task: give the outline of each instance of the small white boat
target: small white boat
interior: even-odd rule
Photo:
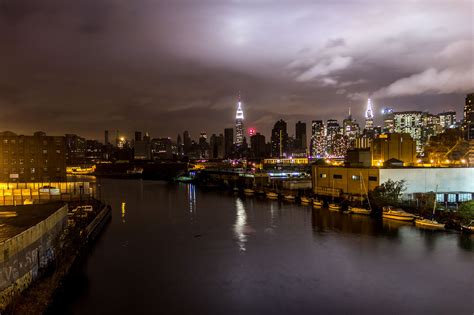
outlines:
[[[301,203],[304,204],[309,204],[311,202],[311,198],[309,198],[304,196],[300,198]]]
[[[349,212],[353,214],[368,215],[372,214],[371,213],[371,211],[367,209],[359,207],[350,207],[349,205]]]
[[[244,194],[248,195],[252,195],[256,192],[252,189],[246,188],[248,189],[244,189]]]
[[[340,205],[334,203],[330,203],[328,206],[329,210],[332,211],[340,211],[341,207]]]
[[[266,195],[267,198],[272,199],[278,199],[278,194],[274,192],[268,192]]]
[[[389,219],[403,221],[409,221],[413,222],[414,221],[416,216],[410,213],[404,211],[400,209],[401,210],[395,210],[390,206],[386,206],[388,207],[383,207],[384,213],[383,211],[383,215],[382,215],[384,219]]]
[[[323,205],[323,201],[321,201],[317,199],[316,199],[314,200],[313,201],[313,207],[317,208],[321,208]]]
[[[295,201],[295,196],[291,195],[285,195],[284,198],[284,200],[289,201]]]
[[[416,219],[415,222],[416,226],[423,228],[429,229],[444,230],[445,228],[445,224],[442,224],[434,220],[424,219]]]

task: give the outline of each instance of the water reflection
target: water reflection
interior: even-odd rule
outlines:
[[[196,213],[196,189],[194,185],[192,184],[188,184],[187,187],[187,194],[189,209],[190,216],[192,221],[194,220]]]
[[[247,216],[245,208],[241,198],[237,198],[236,201],[236,221],[234,225],[234,232],[237,238],[237,243],[241,251],[245,251],[246,249],[245,245],[247,241],[247,237],[245,233],[245,230],[247,226]]]
[[[127,222],[125,221],[126,211],[126,202],[122,202],[121,205],[121,215],[122,223],[123,223]]]

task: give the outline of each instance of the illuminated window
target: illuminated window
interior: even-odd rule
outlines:
[[[34,174],[35,172],[35,168],[31,168],[30,171],[30,173]]]
[[[320,176],[320,178],[326,178],[327,176],[327,174],[323,173],[321,173]]]
[[[448,203],[456,203],[456,194],[448,194]]]
[[[352,175],[352,180],[359,181],[360,180],[360,176],[358,175]]]

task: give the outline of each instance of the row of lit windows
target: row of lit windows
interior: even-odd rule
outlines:
[[[10,153],[11,155],[15,155],[16,153],[17,152],[13,151],[4,150],[3,153],[6,154]],[[43,154],[47,154],[48,152],[48,150],[44,149],[42,151]],[[35,150],[31,151],[30,150],[30,154],[34,155],[37,151]],[[19,156],[20,155],[23,155],[25,151],[18,151]],[[58,150],[54,151],[58,154],[62,153],[60,152],[62,151],[58,149]],[[28,153],[28,151],[25,152]]]
[[[339,174],[333,174],[333,179],[342,179],[343,177],[343,175]],[[360,179],[360,176],[358,175],[352,175],[352,180],[357,181],[361,180]],[[375,176],[368,176],[368,180],[371,181],[377,181],[377,177]],[[327,178],[327,174],[325,173],[320,173],[320,178]]]
[[[21,174],[24,174],[25,170],[25,168],[18,168],[20,169],[12,168],[11,169],[5,168],[3,171],[4,174],[14,174],[18,172]],[[33,174],[36,172],[36,168],[30,168],[30,173]],[[43,171],[44,172],[48,172],[48,168],[44,166]],[[54,170],[57,172],[61,172],[61,167],[60,169],[59,167]]]

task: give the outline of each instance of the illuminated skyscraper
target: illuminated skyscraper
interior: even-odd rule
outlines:
[[[372,130],[373,128],[373,117],[374,119],[373,113],[371,99],[369,98],[368,100],[367,107],[365,115],[366,122],[365,123],[365,129],[368,130]]]
[[[235,144],[240,147],[243,143],[244,139],[244,127],[243,123],[244,117],[241,100],[239,94],[238,103],[238,107],[236,113],[236,127],[235,125],[236,133],[236,139]]]
[[[325,129],[324,124],[322,120],[313,120],[312,123],[311,146],[311,156],[314,158],[320,158],[325,156],[325,152],[326,142],[324,130]]]

